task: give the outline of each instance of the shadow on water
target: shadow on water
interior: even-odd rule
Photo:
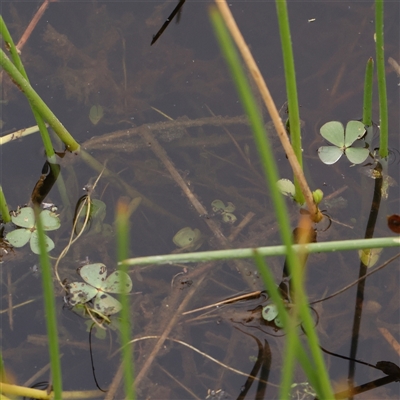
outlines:
[[[137,3],[84,3],[64,2],[51,4],[22,52],[22,59],[36,89],[85,150],[148,200],[131,216],[131,257],[194,250],[193,244],[174,245],[173,236],[184,227],[191,227],[192,241],[203,250],[222,248],[212,233],[220,230],[235,248],[280,244],[278,227],[260,170],[252,137],[209,25],[206,4],[188,1],[179,25],[171,24],[151,48],[149,41],[171,11],[164,5]],[[181,265],[149,266],[129,272],[133,282],[131,302],[138,398],[274,399],[278,396],[284,339],[276,321],[263,319],[263,308],[269,304],[254,264],[246,261]],[[329,229],[318,229],[317,241],[362,238],[371,234],[371,204],[377,195],[380,179],[370,179],[343,159],[330,167],[321,163],[316,152],[323,142],[318,129],[328,120],[346,121],[361,117],[365,62],[374,52],[374,12],[369,3],[302,3],[289,4],[303,127],[305,169],[311,188],[321,188],[326,196],[322,205],[333,221]],[[394,263],[332,299],[313,305],[321,345],[329,352],[364,361],[365,366],[329,355],[325,357],[336,392],[347,389],[347,369],[351,370],[355,386],[382,378],[387,373],[387,364],[375,369],[382,360],[399,364],[399,356],[388,342],[399,328],[399,275],[394,269]],[[4,250],[1,273],[2,291],[2,352],[5,364],[20,385],[48,379],[48,355],[37,257],[27,247]],[[72,283],[78,279],[77,268],[89,262],[106,264],[110,272],[116,268],[114,210],[118,197],[132,193],[113,178],[102,177],[92,195],[106,204],[106,210],[95,218],[59,265],[60,278]],[[285,88],[274,4],[266,3],[232,3],[232,10],[278,103],[285,103]],[[11,210],[28,203],[33,190],[42,201],[54,176],[43,168],[44,159],[39,138],[30,136],[8,144],[1,149],[2,182]],[[90,361],[88,332],[92,321],[75,314],[64,305],[64,291],[58,290],[57,297],[64,390],[96,390]],[[307,288],[311,301],[331,295],[370,270],[357,271],[361,260],[357,253],[310,254],[307,263]],[[43,202],[57,204],[62,227],[50,234],[56,246],[50,254],[55,258],[66,245],[72,228],[73,207],[85,193],[82,188],[93,183],[98,174],[79,157],[70,154],[58,159],[72,207],[64,207],[55,186]],[[388,66],[387,73],[390,136],[388,145],[393,146],[389,169],[393,182],[375,209],[373,236],[389,236],[386,215],[399,214],[399,163],[398,78]],[[91,345],[97,381],[102,388],[109,387],[119,366],[117,323],[110,330],[94,329]],[[33,124],[28,105],[14,87],[3,77],[2,131],[24,128]],[[3,16],[14,38],[19,38],[35,9],[11,3],[3,7]],[[385,24],[386,56],[398,59],[398,3],[387,3]],[[314,395],[302,372],[297,369],[292,399],[312,399]],[[393,383],[366,393],[381,399],[398,399],[398,385]],[[276,159],[283,179],[292,177],[285,154],[274,141]],[[284,258],[268,259],[278,282],[284,267]],[[207,212],[199,212],[182,192],[184,185]],[[381,252],[378,265],[396,254],[392,248]],[[218,303],[244,292],[255,293],[248,298]],[[296,206],[288,201],[293,225],[299,215]],[[170,159],[181,180],[172,175],[165,162]],[[215,304],[211,308],[193,313],[187,311]],[[158,339],[162,334],[169,338],[161,343]],[[56,151],[63,152],[62,145],[56,144]],[[97,398],[107,397],[99,391]]]

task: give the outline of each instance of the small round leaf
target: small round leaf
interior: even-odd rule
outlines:
[[[122,271],[115,271],[109,275],[102,286],[102,291],[110,293],[129,293],[132,288],[132,281],[129,275]],[[121,281],[124,280],[124,287],[121,287]]]
[[[282,194],[286,196],[293,197],[295,196],[295,187],[293,183],[293,182],[288,179],[281,179],[277,181],[277,185],[279,190]]]
[[[338,147],[343,147],[345,142],[344,139],[344,128],[342,123],[338,121],[331,121],[326,123],[320,128],[320,132],[323,137],[331,143],[337,146]]]
[[[82,282],[74,282],[67,285],[66,288],[68,292],[68,301],[71,306],[75,306],[77,304],[84,304],[89,301],[97,295],[98,290],[92,286],[86,283]]]
[[[102,288],[106,280],[107,273],[107,269],[105,265],[101,263],[97,263],[93,264],[83,265],[79,270],[79,274],[83,280],[94,287],[98,289]]]
[[[345,150],[345,153],[349,161],[354,164],[360,164],[362,163],[368,158],[369,154],[369,150],[365,148],[358,148],[350,147]]]
[[[99,105],[93,105],[90,110],[89,114],[89,118],[93,125],[97,125],[98,122],[103,118],[104,112],[103,108]]]
[[[271,321],[275,319],[277,317],[278,313],[277,307],[273,304],[270,304],[262,308],[262,315],[263,319],[267,321]]]
[[[19,248],[17,247],[22,247],[26,244],[27,244],[31,236],[32,232],[28,229],[22,229],[17,229],[13,231],[8,233],[5,237],[6,240],[13,246]]]
[[[30,240],[30,245],[32,252],[36,254],[40,254],[39,241],[38,234],[36,230],[32,233]],[[50,238],[46,235],[44,235],[45,241],[46,251],[48,252],[52,250],[55,246],[55,245],[51,238]]]
[[[20,209],[17,215],[11,217],[13,223],[18,226],[25,228],[33,228],[35,225],[35,218],[33,209],[30,207],[25,207]]]
[[[40,216],[43,226],[44,231],[49,231],[58,229],[61,225],[60,220],[57,215],[49,210],[45,210],[41,212]]]
[[[222,221],[225,223],[234,224],[236,222],[237,218],[234,214],[226,212],[225,211],[222,215]]]
[[[343,152],[340,148],[332,146],[323,146],[318,149],[318,155],[322,162],[328,165],[334,164],[334,163],[338,161],[343,154]]]
[[[217,199],[211,203],[213,213],[214,212],[221,212],[225,210],[225,205],[221,200]]]
[[[118,300],[104,292],[99,292],[96,296],[93,303],[93,308],[98,312],[107,316],[117,313],[122,309],[122,305],[121,304]]]
[[[349,121],[346,126],[345,137],[345,147],[349,147],[350,146],[358,139],[364,136],[365,132],[366,132],[365,127],[363,123],[359,121]]]

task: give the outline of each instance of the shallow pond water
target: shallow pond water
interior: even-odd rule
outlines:
[[[186,2],[179,24],[172,23],[153,47],[150,39],[173,9],[174,3],[126,3],[122,2],[80,3],[66,1],[51,4],[21,53],[33,86],[85,150],[126,182],[124,187],[113,178],[101,177],[93,195],[106,204],[106,216],[88,229],[59,265],[60,278],[72,282],[78,279],[77,268],[88,261],[105,263],[111,272],[116,266],[116,248],[113,224],[115,205],[120,197],[140,194],[144,201],[131,218],[131,257],[179,252],[172,239],[184,226],[199,230],[204,238],[201,250],[220,248],[202,215],[197,212],[141,134],[140,126],[147,124],[185,182],[206,209],[212,221],[228,238],[246,216],[250,220],[233,241],[235,248],[279,244],[280,238],[269,195],[261,175],[256,149],[224,61],[217,46],[208,19],[209,2]],[[261,319],[261,306],[267,302],[265,295],[193,313],[181,314],[245,292],[262,290],[262,285],[252,262],[153,266],[130,271],[133,282],[131,303],[134,338],[170,333],[149,367],[145,365],[157,342],[152,338],[135,343],[135,369],[139,379],[138,398],[173,399],[277,398],[284,341],[282,332]],[[325,144],[318,129],[329,120],[345,121],[361,118],[365,62],[375,54],[373,2],[288,3],[297,75],[306,174],[313,189],[320,188],[332,199],[324,204],[333,221],[331,228],[317,234],[317,241],[364,238],[375,182],[352,167],[344,157],[332,166],[323,165],[316,154],[319,146]],[[19,384],[24,384],[48,364],[47,340],[37,256],[27,246],[4,258],[1,265],[2,293],[1,342],[4,364]],[[399,340],[398,260],[367,280],[357,358],[372,364],[384,360],[399,364],[400,357],[381,335],[383,327]],[[231,2],[231,8],[278,105],[282,105],[286,99],[275,4],[268,2]],[[65,308],[62,286],[55,282],[58,311],[64,390],[97,390],[92,376],[86,320]],[[1,146],[1,183],[11,209],[27,204],[45,162],[40,138],[37,134]],[[339,296],[315,306],[321,345],[331,352],[349,355],[356,294],[355,286]],[[359,258],[356,252],[309,255],[307,285],[310,300],[316,300],[339,289],[358,278]],[[84,192],[82,188],[96,179],[98,173],[79,157],[68,153],[60,162],[71,206],[65,207],[55,186],[45,201],[57,204],[63,226],[50,234],[57,246],[50,254],[56,258],[69,240],[74,206]],[[92,344],[97,381],[104,390],[112,383],[119,365],[117,332],[108,330],[105,340],[95,337]],[[22,95],[3,77],[2,133],[35,124],[29,108]],[[388,173],[399,183],[399,78],[387,64],[387,82],[391,155]],[[19,38],[37,8],[35,3],[6,3],[2,14],[14,38]],[[399,60],[399,4],[386,3],[385,56]],[[386,225],[386,216],[400,212],[399,186],[393,186],[381,204],[374,237],[392,236]],[[339,385],[347,380],[348,361],[325,355],[332,382]],[[235,225],[223,224],[223,211],[212,213],[211,203],[217,199],[234,204]],[[357,397],[394,399],[400,396],[397,382]],[[355,381],[359,384],[381,377],[382,373],[366,366],[356,366]],[[277,142],[273,143],[281,178],[292,178],[288,163]],[[306,379],[299,369],[293,398],[312,398],[311,394],[299,393]],[[278,257],[267,260],[279,281],[284,259]],[[261,380],[246,386],[246,379],[258,361]],[[89,116],[92,106],[102,106],[104,116],[94,125]],[[233,369],[225,368],[177,341],[185,342]],[[392,257],[399,249],[383,250],[378,264]],[[293,228],[298,218],[298,209],[288,201]],[[43,370],[29,384],[48,379],[48,370]],[[374,117],[377,121],[378,103],[374,93]],[[96,399],[111,396],[98,391]],[[121,398],[122,388],[117,386],[116,398]]]

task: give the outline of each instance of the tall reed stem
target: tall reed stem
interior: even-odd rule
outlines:
[[[276,0],[276,5],[280,34],[284,65],[285,79],[288,102],[291,144],[301,167],[303,166],[300,121],[298,100],[294,61],[291,38],[290,31],[289,20],[286,1]],[[304,198],[298,181],[296,177],[294,177],[295,189],[295,200],[302,205],[304,202]]]
[[[385,66],[384,43],[384,0],[375,0],[375,14],[376,46],[376,59],[377,65],[378,87],[379,102],[380,134],[379,154],[382,159],[388,157],[388,119],[387,96],[386,89]]]

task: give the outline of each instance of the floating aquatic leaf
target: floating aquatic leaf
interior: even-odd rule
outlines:
[[[367,148],[357,147],[350,147],[355,141],[363,137],[366,132],[364,125],[359,121],[349,121],[346,126],[346,132],[345,132],[342,124],[337,121],[330,121],[322,126],[320,130],[321,136],[336,146],[323,146],[318,149],[318,154],[320,158],[324,163],[329,165],[334,163],[339,160],[344,152],[351,163],[359,164],[365,161],[369,154],[369,150]]]
[[[282,194],[286,196],[293,197],[295,196],[295,187],[293,183],[293,182],[288,179],[281,179],[277,181],[277,185],[279,190]]]
[[[321,146],[318,150],[318,155],[322,162],[328,165],[334,164],[334,163],[338,161],[343,154],[343,152],[340,148],[333,146]]]
[[[344,128],[342,123],[337,121],[331,121],[326,123],[320,128],[320,132],[323,137],[328,141],[336,146],[340,148],[344,146],[345,143]]]
[[[45,210],[40,213],[40,217],[43,225],[43,229],[46,231],[49,231],[58,229],[61,225],[60,219],[58,218],[57,214],[49,210]]]
[[[79,274],[85,282],[97,288],[102,288],[107,276],[107,269],[105,265],[101,263],[97,263],[93,264],[83,265],[79,270]]]
[[[364,124],[359,121],[349,121],[346,126],[344,147],[345,146],[347,148],[353,144],[356,140],[361,138],[364,136],[366,132]]]
[[[175,245],[181,248],[186,248],[190,246],[193,251],[199,248],[203,242],[203,236],[198,228],[194,229],[189,227],[185,227],[178,231],[173,238],[173,241]]]
[[[233,224],[236,222],[237,218],[235,215],[229,212],[224,212],[222,215],[222,220],[224,223],[228,223]]]
[[[122,271],[116,271],[106,278],[107,273],[107,269],[105,265],[101,263],[96,263],[83,266],[79,269],[79,273],[86,282],[74,282],[66,286],[69,294],[68,299],[69,303],[73,306],[80,304],[84,304],[93,299],[93,309],[98,312],[106,316],[119,312],[122,306],[118,300],[106,293],[129,293],[132,288],[132,282],[129,275]],[[125,286],[121,287],[122,279]]]
[[[130,276],[122,271],[115,271],[108,276],[102,287],[105,292],[112,293],[129,293],[132,288],[132,282]],[[121,286],[122,280],[124,280],[124,286]]]
[[[369,150],[366,148],[350,147],[345,150],[345,153],[350,162],[354,164],[360,164],[364,162],[368,157],[369,155]]]
[[[121,310],[122,306],[120,302],[118,300],[104,292],[99,292],[96,296],[93,303],[93,308],[98,312],[105,315],[112,315],[117,313]]]
[[[30,247],[33,253],[38,254],[40,254],[39,240],[37,230],[36,230],[31,234],[30,241]],[[44,235],[46,251],[48,252],[52,250],[55,246],[55,245],[52,239],[46,235]]]
[[[68,300],[71,306],[74,306],[78,304],[85,304],[96,296],[98,292],[96,288],[89,284],[84,282],[74,282],[67,285],[67,289],[69,293]]]
[[[278,311],[276,306],[274,305],[276,304],[270,304],[262,308],[262,316],[264,320],[269,321],[273,321],[278,315]]]
[[[6,240],[13,246],[19,248],[17,247],[22,247],[26,244],[27,244],[31,237],[31,231],[28,229],[16,229],[16,230],[9,232],[6,236]]]
[[[30,207],[24,207],[19,210],[16,216],[11,217],[12,221],[14,224],[23,228],[33,228],[35,224],[35,217],[33,209]]]
[[[378,260],[383,249],[381,248],[375,248],[373,249],[367,249],[359,250],[359,255],[360,259],[364,265],[370,268],[375,265]]]
[[[89,118],[91,122],[95,125],[103,118],[104,112],[103,108],[99,105],[93,105],[90,110],[89,114]]]
[[[36,254],[40,253],[38,238],[35,223],[35,218],[33,209],[30,207],[24,207],[18,211],[18,215],[12,216],[13,223],[22,228],[7,233],[6,238],[14,247],[23,247],[29,240],[32,252]],[[43,223],[43,227],[45,231],[54,230],[60,228],[60,221],[57,215],[49,210],[45,210],[41,212],[40,217]],[[53,241],[45,234],[45,243],[47,251],[52,250],[55,246]]]

